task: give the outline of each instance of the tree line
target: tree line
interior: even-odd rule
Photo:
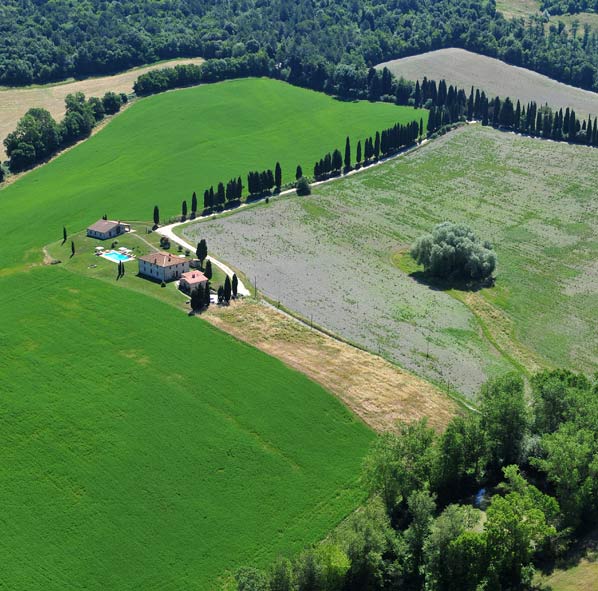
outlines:
[[[117,113],[128,100],[127,95],[107,92],[103,98],[91,97],[87,100],[82,92],[66,95],[65,101],[66,113],[61,122],[57,123],[46,109],[32,108],[20,119],[15,130],[5,138],[4,143],[9,161],[9,169],[13,172],[19,172],[46,160],[59,151],[89,136],[94,126],[108,115]]]
[[[445,80],[435,81],[424,78],[421,84],[399,79],[395,86],[395,101],[399,104],[405,104],[430,109],[426,131],[429,136],[457,122],[478,120],[486,126],[513,131],[530,136],[598,147],[598,118],[589,116],[583,119],[578,117],[573,108],[554,109],[547,105],[540,106],[532,101],[522,105],[518,99],[515,103],[510,98],[490,97],[483,91],[472,86],[468,94],[464,89],[447,84]]]
[[[364,461],[361,478],[371,496],[369,501],[322,542],[291,559],[280,558],[266,571],[247,566],[238,570],[226,589],[242,591],[363,591],[387,591],[399,589],[409,591],[497,591],[531,589],[536,565],[548,565],[564,555],[569,544],[598,524],[598,382],[566,370],[550,370],[534,375],[531,381],[531,406],[526,398],[524,383],[520,376],[511,373],[488,382],[481,390],[479,412],[455,417],[440,435],[423,421],[398,425],[397,431],[380,434]]]
[[[346,138],[344,153],[344,158],[339,149],[330,152],[314,164],[314,179],[321,180],[340,174],[343,169],[346,173],[354,168],[368,165],[382,157],[389,157],[404,148],[413,145],[423,133],[423,118],[420,122],[414,121],[405,125],[397,124],[381,132],[377,131],[373,137],[369,137],[364,140],[363,151],[361,140],[358,141],[354,159],[352,159],[351,141],[349,137]]]
[[[407,0],[400,2],[385,0],[366,0],[356,3],[352,0],[298,0],[294,2],[255,2],[207,0],[181,0],[175,4],[122,0],[118,2],[90,2],[73,4],[67,0],[36,2],[32,0],[3,0],[0,15],[3,27],[0,43],[0,85],[22,85],[111,73],[162,59],[202,55],[205,59],[231,60],[218,65],[213,75],[220,76],[219,67],[248,66],[240,60],[260,55],[272,62],[281,79],[320,90],[329,84],[354,85],[367,67],[387,60],[446,47],[461,47],[540,72],[563,82],[595,90],[598,84],[598,40],[595,32],[586,26],[581,33],[574,23],[568,30],[563,23],[545,25],[545,17],[540,15],[526,19],[507,19],[496,10],[495,0]],[[543,6],[555,13],[563,10],[594,9],[593,0],[544,0]],[[365,96],[362,84],[358,81],[359,92]]]

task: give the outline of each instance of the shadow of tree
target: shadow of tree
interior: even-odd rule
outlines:
[[[481,280],[466,280],[459,278],[440,278],[421,270],[410,272],[409,277],[435,291],[443,291],[454,290],[466,292],[476,292],[486,288],[494,287],[496,281],[496,277],[491,277]]]

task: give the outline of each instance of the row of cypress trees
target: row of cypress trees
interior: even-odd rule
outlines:
[[[357,168],[368,165],[382,157],[389,156],[396,153],[402,149],[415,143],[423,133],[423,118],[420,122],[414,121],[405,125],[397,123],[392,127],[376,133],[373,137],[365,138],[362,151],[361,139],[357,144],[354,165]],[[328,153],[314,165],[314,176],[317,181],[339,174],[343,168],[346,173],[353,168],[353,162],[351,156],[351,145],[350,138],[346,137],[344,160],[339,149]]]
[[[442,128],[455,122],[465,120],[469,121],[478,120],[485,125],[542,138],[594,146],[598,146],[598,118],[589,116],[587,120],[578,117],[574,109],[568,108],[553,109],[546,104],[540,107],[534,100],[524,105],[518,99],[515,104],[510,98],[488,97],[485,92],[472,87],[468,96],[465,90],[448,84],[443,79],[437,84],[424,78],[421,85],[417,82],[410,98],[415,105],[428,107],[430,111],[427,128],[428,136]]]

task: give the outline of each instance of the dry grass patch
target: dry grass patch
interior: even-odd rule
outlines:
[[[193,59],[173,60],[131,70],[115,75],[57,84],[22,88],[12,88],[0,90],[0,140],[4,139],[16,126],[18,121],[30,108],[37,107],[47,109],[58,121],[64,114],[64,99],[69,93],[82,92],[87,96],[102,96],[108,91],[131,93],[134,81],[142,74],[154,69],[183,64],[193,63],[198,64],[203,62],[203,58],[191,58]]]
[[[398,420],[410,422],[427,417],[430,424],[441,431],[460,409],[459,405],[440,390],[429,383],[376,356],[313,330],[287,315],[255,300],[238,301],[227,308],[212,307],[202,317],[215,326],[275,357],[314,380],[336,395],[372,428],[379,431],[391,429]]]

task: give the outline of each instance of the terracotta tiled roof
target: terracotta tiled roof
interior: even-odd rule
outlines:
[[[151,264],[154,264],[160,267],[167,267],[183,263],[189,260],[183,257],[164,252],[155,252],[138,257],[138,260],[147,262]]]
[[[181,279],[186,281],[190,285],[195,285],[204,282],[208,281],[208,279],[203,273],[196,271],[192,271],[181,274]]]
[[[101,219],[87,228],[87,229],[93,231],[103,233],[109,232],[110,230],[114,229],[118,226],[120,222],[108,220]]]

